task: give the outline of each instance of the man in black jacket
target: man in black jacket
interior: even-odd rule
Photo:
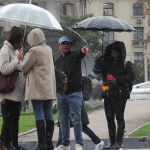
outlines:
[[[105,113],[108,125],[109,136],[110,140],[110,145],[102,149],[118,149],[123,147],[123,140],[125,125],[124,116],[125,106],[127,101],[130,97],[130,89],[128,83],[134,80],[135,76],[134,71],[132,66],[132,62],[128,61],[125,66],[126,50],[124,43],[119,41],[117,41],[107,46],[105,52],[104,57],[99,57],[96,61],[95,66],[97,69],[102,71],[102,78],[103,82],[102,91],[102,98],[104,98],[104,103]],[[116,116],[117,124],[117,130],[116,132],[115,118]]]
[[[61,145],[56,149],[59,150],[70,150],[70,122],[69,120],[71,115],[72,124],[73,122],[75,136],[76,142],[76,149],[74,150],[82,150],[83,141],[82,134],[81,112],[81,110],[83,97],[82,94],[82,81],[81,62],[82,58],[88,53],[89,49],[86,47],[80,48],[82,49],[74,52],[71,52],[71,42],[69,38],[65,36],[62,36],[59,40],[58,44],[60,44],[58,46],[62,53],[62,56],[57,60],[56,64],[56,68],[60,69],[61,70],[67,75],[68,81],[67,85],[67,89],[64,96],[62,98],[62,94],[58,94],[57,101],[57,110],[59,115],[61,132],[62,132],[62,141]]]

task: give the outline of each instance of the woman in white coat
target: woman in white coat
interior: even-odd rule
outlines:
[[[54,127],[54,122],[52,113],[52,109],[53,99],[56,99],[56,85],[54,67],[52,54],[52,50],[47,46],[45,42],[45,38],[44,34],[41,29],[37,28],[31,31],[28,36],[28,42],[31,47],[29,51],[25,56],[23,61],[22,70],[27,73],[26,83],[25,94],[25,100],[29,100],[31,99],[35,115],[36,121],[38,140],[38,145],[36,149],[37,150],[53,150],[52,139]],[[45,124],[46,122],[46,126],[45,128]]]
[[[18,145],[18,136],[19,124],[19,120],[21,105],[21,101],[23,100],[24,88],[23,75],[21,69],[21,61],[23,57],[23,54],[21,49],[19,53],[17,49],[21,48],[24,38],[23,39],[24,34],[21,29],[17,29],[10,33],[10,34],[8,38],[8,42],[7,39],[4,43],[4,45],[1,50],[0,57],[0,72],[4,75],[8,75],[15,71],[16,69],[20,70],[20,72],[18,76],[15,84],[15,88],[12,92],[4,94],[0,94],[0,101],[1,103],[5,103],[5,124],[4,128],[5,140],[5,150],[19,150],[23,149],[19,146]],[[10,145],[11,141],[12,139],[12,145]],[[11,134],[12,132],[12,136],[11,138]]]

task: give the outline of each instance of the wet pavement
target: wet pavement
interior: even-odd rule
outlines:
[[[124,142],[124,150],[135,149],[133,150],[137,149],[135,150],[140,149],[146,150],[148,149],[150,150],[149,145],[148,143],[142,142],[144,143],[139,143],[138,138],[131,138],[133,139],[127,138],[129,139],[125,139]],[[95,145],[89,140],[85,140],[84,143],[83,150],[94,150]],[[37,142],[29,142],[25,143],[22,143],[21,145],[26,148],[28,149],[26,150],[35,150],[33,149],[37,146]],[[75,150],[74,145],[75,147],[75,141],[71,141],[70,149],[73,150]],[[104,139],[105,145],[105,146],[109,144],[109,140]],[[56,145],[56,141],[54,141],[53,144]]]
[[[126,106],[125,115],[126,128],[125,137],[126,137],[133,131],[144,124],[150,121],[150,100],[135,100],[133,101],[128,101]],[[93,112],[89,114],[90,124],[88,125],[100,138],[104,139],[106,145],[108,142],[108,133],[107,124],[104,111],[105,110],[101,109],[99,110],[93,111]],[[128,138],[124,140],[124,149],[145,149],[149,148],[148,143],[140,143],[139,144],[138,139],[132,139]],[[31,143],[31,145],[35,145],[36,142],[33,142],[36,141],[37,141],[37,135],[36,131],[34,131],[32,132],[19,137],[19,142],[26,142],[34,141],[32,142]],[[89,137],[87,136],[83,133],[83,138],[86,143],[84,145],[84,150],[93,150],[94,146]],[[58,128],[56,124],[53,138],[54,144],[55,146],[55,141],[57,141],[58,135]],[[71,145],[72,146],[71,150],[74,150],[74,133],[72,128],[71,130],[71,135],[70,139],[72,140]]]

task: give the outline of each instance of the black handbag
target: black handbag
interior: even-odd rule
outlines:
[[[0,93],[4,94],[12,92],[15,88],[15,84],[20,71],[21,70],[16,69],[14,72],[9,75],[3,75],[0,71]],[[9,59],[11,63],[11,56],[9,51]]]
[[[0,93],[4,93],[3,94],[12,92],[15,88],[15,84],[19,73],[20,71],[19,70],[15,70],[14,72],[9,75],[3,75],[0,71]]]
[[[56,83],[56,92],[60,94],[64,95],[64,94],[67,89],[67,77],[64,72],[60,70],[55,67],[55,71]]]

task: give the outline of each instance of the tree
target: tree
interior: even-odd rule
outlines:
[[[90,47],[93,53],[94,57],[96,57],[101,54],[102,48],[100,41],[102,35],[101,32],[86,31],[74,30],[78,33],[86,40]],[[64,26],[71,27],[77,23],[83,20],[93,16],[93,14],[88,14],[90,15],[87,15],[83,17],[78,18],[69,16],[65,16],[62,20],[60,24]]]

